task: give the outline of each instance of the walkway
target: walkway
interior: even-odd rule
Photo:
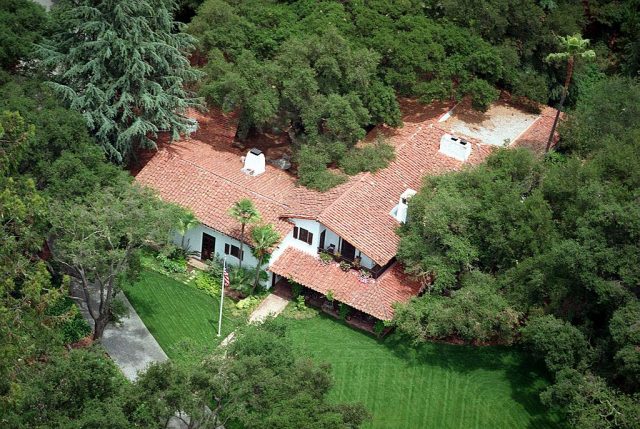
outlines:
[[[151,363],[167,361],[168,357],[144,324],[123,293],[120,293],[116,299],[122,301],[128,310],[128,315],[123,317],[119,326],[110,323],[105,330],[101,343],[113,360],[129,380],[134,381],[137,377],[138,372],[146,369]],[[87,321],[93,326],[93,321],[88,312],[84,299],[78,298],[80,290],[73,289],[73,295]],[[93,295],[92,299],[97,299],[97,295]]]
[[[267,296],[251,314],[248,319],[249,323],[261,324],[269,317],[275,317],[282,313],[290,301],[275,291],[277,293],[272,293]],[[235,340],[235,331],[229,334],[220,344],[221,347],[224,347],[231,343]]]

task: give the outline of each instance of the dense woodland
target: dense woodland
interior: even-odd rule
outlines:
[[[524,150],[500,150],[481,167],[428,179],[411,204],[398,255],[408,272],[425,282],[425,294],[398,308],[393,325],[406,342],[451,341],[482,345],[499,343],[527,349],[545,363],[553,384],[541,395],[544,403],[566,417],[570,428],[635,428],[640,426],[640,162],[640,83],[640,17],[638,1],[364,1],[188,0],[177,5],[171,0],[60,0],[50,13],[28,0],[0,0],[0,373],[0,424],[9,428],[160,427],[179,409],[209,428],[224,421],[231,428],[356,428],[368,417],[361,405],[329,403],[330,370],[293,354],[280,325],[248,329],[225,355],[216,353],[187,366],[169,363],[152,367],[135,384],[126,381],[98,345],[74,350],[67,346],[92,332],[68,296],[71,282],[82,288],[97,282],[105,288],[103,304],[93,312],[95,339],[119,311],[112,303],[121,282],[138,275],[138,255],[149,239],[160,243],[188,214],[135,185],[123,167],[134,160],[137,149],[152,147],[159,131],[181,134],[190,126],[184,109],[212,105],[239,114],[239,140],[265,131],[286,134],[294,148],[300,184],[324,190],[344,180],[344,175],[383,167],[394,155],[383,141],[365,149],[353,147],[373,125],[401,125],[398,96],[415,97],[424,102],[470,98],[477,109],[484,109],[504,90],[527,109],[536,109],[536,102],[555,104],[561,99],[567,63],[547,61],[548,55],[560,51],[557,36],[581,33],[595,52],[595,60],[577,62],[566,100],[568,119],[560,125],[560,146],[542,159]],[[257,385],[265,394],[255,399]]]

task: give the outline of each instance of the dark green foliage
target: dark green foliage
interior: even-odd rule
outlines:
[[[414,340],[423,341],[430,339],[461,339],[467,342],[483,343],[491,341],[496,341],[504,343],[512,343],[519,320],[519,314],[510,307],[506,299],[498,292],[494,281],[491,277],[472,271],[462,282],[462,288],[450,292],[449,296],[429,295],[415,299],[408,305],[402,305],[397,308],[395,319],[395,323],[399,330],[410,335]]]
[[[631,300],[628,304],[616,310],[611,317],[609,324],[609,331],[615,344],[615,357],[616,369],[618,373],[624,380],[627,388],[636,389],[640,386],[640,302]]]
[[[543,359],[557,382],[548,395],[548,403],[554,403],[553,394],[563,396],[557,403],[576,427],[629,427],[640,411],[630,395],[638,393],[640,361],[636,331],[640,315],[635,289],[640,282],[640,208],[638,202],[640,183],[640,130],[637,121],[640,87],[637,82],[620,78],[612,78],[593,84],[579,99],[576,111],[561,129],[563,153],[539,160],[517,150],[502,150],[491,156],[486,164],[473,170],[427,179],[423,188],[410,202],[409,223],[401,229],[402,238],[398,255],[409,271],[421,278],[427,286],[428,294],[397,310],[396,323],[400,330],[421,341],[431,337],[441,338],[476,313],[489,322],[497,313],[492,300],[474,300],[483,290],[478,283],[464,283],[468,272],[478,271],[495,280],[494,294],[509,307],[528,318],[521,337],[539,359]],[[473,306],[449,320],[444,317],[456,313],[456,298],[466,293],[465,302]],[[572,370],[577,378],[573,386],[565,372]],[[500,331],[495,327],[488,327],[497,339]],[[472,331],[471,338],[480,336]]]
[[[323,149],[315,146],[307,145],[303,145],[298,152],[296,158],[298,165],[298,171],[299,183],[304,186],[321,191],[325,191],[346,181],[346,177],[343,174],[327,169],[326,165],[330,162],[331,158]]]
[[[173,21],[172,14],[176,4],[172,1],[137,1],[131,0],[115,2],[106,0],[95,3],[87,0],[82,2],[60,1],[54,10],[54,25],[53,36],[41,53],[45,64],[51,68],[52,87],[72,109],[82,112],[84,119],[109,157],[118,162],[128,161],[138,147],[155,147],[154,139],[159,131],[168,130],[174,139],[187,130],[189,125],[188,119],[184,116],[187,108],[199,105],[199,100],[190,96],[186,86],[200,76],[190,65],[186,57],[194,41],[189,35],[174,32],[179,26]]]
[[[20,61],[30,60],[36,44],[40,42],[45,30],[48,18],[43,7],[31,0],[1,0],[0,5],[0,68],[8,70],[14,69]]]
[[[548,406],[567,415],[571,427],[578,429],[630,429],[637,428],[640,420],[640,395],[630,396],[622,394],[618,391],[608,386],[604,379],[590,373],[582,374],[577,370],[568,369],[561,371],[558,375],[556,383],[541,394],[542,401]]]
[[[583,370],[590,364],[591,352],[590,347],[584,335],[574,326],[551,315],[530,319],[522,330],[523,341],[528,344],[537,356],[543,356],[548,369],[554,373],[566,369],[574,368]]]
[[[374,172],[388,166],[389,162],[395,158],[394,147],[382,141],[355,148],[340,159],[339,163],[340,167],[346,174],[353,175],[358,173],[367,171]]]
[[[230,363],[229,368],[229,375],[234,382],[229,385],[231,398],[247,398],[242,407],[230,406],[225,412],[231,423],[236,423],[242,427],[261,428],[297,428],[304,427],[357,429],[368,417],[368,413],[361,404],[343,404],[335,405],[327,401],[327,394],[332,384],[329,365],[318,365],[307,359],[296,358],[290,342],[285,337],[284,325],[272,322],[261,328],[247,328],[242,331],[240,338],[229,346]]]
[[[47,308],[47,314],[54,316],[62,316],[61,327],[63,341],[67,344],[76,342],[87,336],[91,333],[91,326],[87,323],[73,300],[67,296],[62,296],[53,303]]]

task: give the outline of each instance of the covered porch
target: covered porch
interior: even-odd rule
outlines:
[[[377,321],[390,321],[394,313],[393,305],[398,302],[405,302],[420,292],[420,284],[412,280],[404,273],[401,264],[395,263],[377,278],[362,276],[356,269],[343,270],[337,262],[323,260],[293,248],[288,248],[269,268],[274,274],[303,286],[307,289],[306,298],[310,304],[321,308],[326,312],[340,318],[344,315],[344,309],[341,310],[340,303],[350,307],[349,317],[358,328],[373,331],[373,327]],[[276,289],[280,289],[283,293],[292,293],[289,284],[281,279],[276,284]]]

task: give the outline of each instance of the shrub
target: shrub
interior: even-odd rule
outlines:
[[[521,330],[523,340],[538,356],[544,360],[549,370],[553,372],[558,372],[564,369],[584,369],[588,366],[592,353],[587,339],[580,330],[568,322],[558,319],[551,315],[547,315],[529,320],[526,326]]]
[[[160,263],[161,268],[165,270],[169,273],[183,273],[187,271],[187,263],[185,259],[172,259],[167,255],[163,253],[159,253],[156,258]]]
[[[320,252],[319,255],[320,260],[323,265],[327,265],[331,263],[333,260],[333,255],[329,254],[331,253],[324,252]]]
[[[380,320],[377,320],[374,325],[374,333],[378,336],[380,336],[384,330],[386,325],[385,325],[384,321]]]
[[[328,302],[333,302],[334,298],[334,295],[332,290],[328,290],[325,296]]]
[[[259,304],[260,300],[260,298],[256,296],[250,296],[248,297],[243,299],[239,301],[235,305],[237,309],[242,310],[249,310]]]
[[[346,261],[341,261],[339,265],[341,270],[345,272],[348,272],[351,268],[352,267],[350,263]]]
[[[327,169],[327,165],[331,161],[330,156],[318,148],[310,145],[303,145],[299,150],[297,154],[296,159],[298,166],[298,175],[300,184],[309,188],[323,192],[336,186],[346,181],[346,177],[331,171]]]
[[[343,303],[340,303],[339,306],[339,313],[340,319],[345,320],[348,315],[351,311],[351,308],[347,305]]]
[[[67,296],[63,296],[50,305],[47,310],[47,314],[53,316],[62,316],[63,321],[60,327],[63,337],[63,341],[67,344],[76,342],[90,334],[92,330],[90,325],[83,317],[73,299]]]
[[[304,296],[300,295],[296,297],[296,303],[295,305],[297,310],[302,311],[306,309],[306,305]]]
[[[195,286],[209,295],[216,297],[220,295],[221,276],[215,276],[215,274],[210,271],[201,271],[197,273],[194,282]]]
[[[340,160],[339,165],[344,172],[349,175],[354,175],[366,171],[375,172],[388,166],[389,162],[395,158],[394,147],[378,139],[376,143],[370,144],[363,147],[356,147],[351,150]]]
[[[300,284],[295,282],[289,282],[291,283],[292,291],[293,298],[295,299],[299,297],[303,289],[303,285]]]

